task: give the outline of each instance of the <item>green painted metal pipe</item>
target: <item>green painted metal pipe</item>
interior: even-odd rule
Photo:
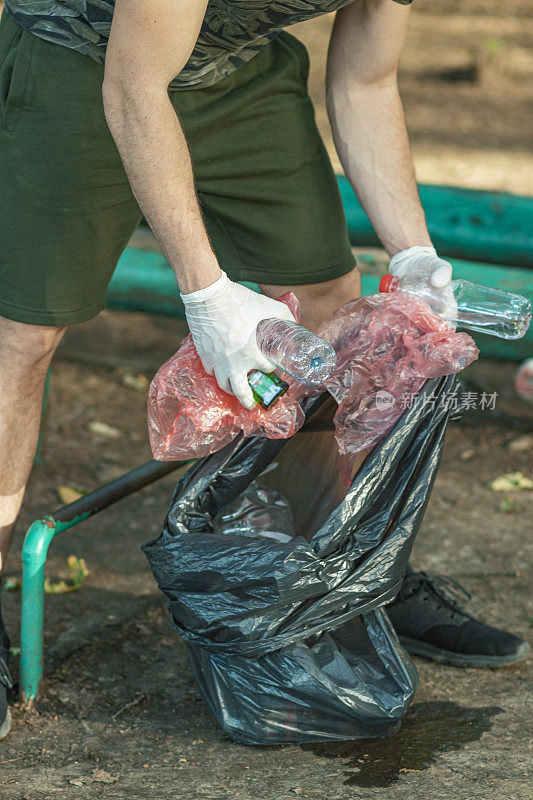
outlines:
[[[420,198],[426,214],[429,232],[437,250],[442,256],[516,266],[533,267],[533,198],[503,193],[479,191],[457,187],[420,184],[419,189]],[[368,219],[351,186],[345,177],[337,176],[352,244],[363,246],[380,246],[379,241]]]
[[[161,462],[152,460],[85,495],[77,500],[34,522],[27,531],[22,550],[23,575],[22,582],[20,685],[22,700],[27,708],[31,706],[37,694],[42,675],[44,614],[44,584],[47,553],[54,536],[69,529],[125,497],[165,476],[188,462]]]
[[[163,255],[128,247],[123,253],[109,287],[107,301],[109,307],[114,308],[183,317],[184,311],[179,295],[174,275]],[[451,259],[455,277],[519,293],[533,300],[533,270],[516,267],[508,267]],[[483,357],[520,361],[533,353],[533,326],[524,339],[512,341],[501,340],[494,337],[478,334],[474,336]],[[378,291],[379,277],[371,275],[362,275],[362,292],[364,296]],[[258,285],[247,283],[250,287],[259,291]],[[365,262],[369,263],[369,257],[365,255]]]
[[[21,635],[20,681],[22,700],[27,708],[31,705],[37,693],[42,676],[45,566],[49,546],[54,536],[90,515],[86,515],[78,520],[63,523],[58,521],[52,516],[48,516],[34,522],[28,530],[24,542],[22,553],[23,570],[22,575]]]

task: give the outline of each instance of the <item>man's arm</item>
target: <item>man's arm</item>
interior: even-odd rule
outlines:
[[[255,404],[247,376],[250,370],[257,369],[269,372],[275,368],[262,354],[257,346],[255,333],[258,321],[268,318],[294,319],[287,306],[232,282],[220,268],[207,236],[195,190],[191,161],[181,125],[167,94],[169,84],[185,65],[195,44],[204,17],[207,0],[116,0],[114,15],[106,58],[103,97],[106,118],[123,162],[135,196],[175,273],[181,290],[188,323],[198,353],[207,372],[214,375],[221,388],[236,395],[240,402],[248,408],[254,408]]]
[[[182,293],[192,292],[210,285],[222,275],[207,235],[195,191],[191,161],[180,123],[167,94],[169,83],[184,67],[193,49],[204,17],[207,0],[116,0],[115,9],[106,58],[103,96],[106,119],[119,151],[136,198],[175,273]]]
[[[389,0],[359,0],[337,13],[330,44],[327,75],[327,105],[335,142],[342,165],[376,232],[390,256],[413,246],[431,246],[424,213],[419,200],[402,105],[397,84],[397,67],[406,36],[409,7]]]

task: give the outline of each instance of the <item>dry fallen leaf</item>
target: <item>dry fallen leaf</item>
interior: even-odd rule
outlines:
[[[21,587],[22,584],[20,579],[17,577],[11,576],[3,579],[2,584],[2,588],[6,591],[18,591]]]
[[[77,490],[71,487],[65,486],[58,486],[57,490],[61,501],[65,504],[69,504],[82,497],[84,493]]]
[[[109,773],[104,770],[98,769],[93,771],[92,778],[93,782],[114,783],[118,781],[118,776],[113,776]]]
[[[460,456],[463,461],[465,461],[469,460],[475,456],[475,451],[472,449],[468,449],[461,452]]]
[[[104,438],[114,439],[119,438],[123,435],[121,431],[114,427],[107,424],[108,423],[97,421],[90,422],[88,427],[90,431],[95,434]]]
[[[515,472],[513,473],[509,473],[499,476],[490,483],[490,487],[494,492],[503,491],[507,492],[511,491],[528,490],[533,489],[533,481],[520,472]]]
[[[516,506],[514,500],[510,497],[505,497],[500,504],[500,511],[503,513],[514,513],[516,510]]]
[[[80,589],[90,573],[83,558],[78,558],[74,555],[69,555],[67,562],[70,572],[70,577],[56,581],[45,578],[44,587],[45,593],[56,594],[63,594],[78,590]]]
[[[510,441],[508,446],[511,451],[516,452],[521,452],[529,450],[533,450],[533,434],[526,434]]]
[[[121,376],[121,380],[123,384],[141,393],[147,392],[150,382],[147,376],[143,374],[135,374],[129,371],[124,371]]]

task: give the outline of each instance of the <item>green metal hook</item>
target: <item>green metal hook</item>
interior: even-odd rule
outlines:
[[[22,576],[21,647],[20,683],[22,700],[25,708],[30,708],[37,694],[43,671],[44,589],[45,567],[49,546],[56,535],[69,529],[123,498],[154,482],[189,462],[162,462],[151,460],[111,482],[46,516],[33,522],[26,534],[22,550],[23,571]]]

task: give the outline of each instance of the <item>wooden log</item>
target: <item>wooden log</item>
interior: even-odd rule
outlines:
[[[420,196],[427,218],[430,235],[440,255],[490,263],[533,268],[533,198],[494,192],[487,192],[449,186],[419,185]],[[346,216],[350,238],[353,245],[370,246],[380,245],[377,237],[353,190],[345,177],[337,176]]]

